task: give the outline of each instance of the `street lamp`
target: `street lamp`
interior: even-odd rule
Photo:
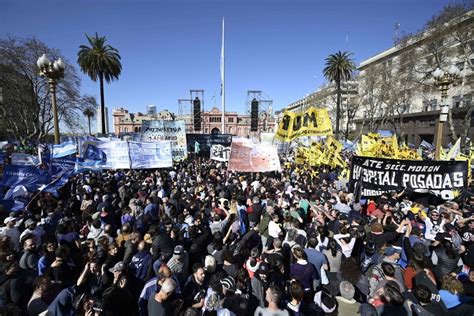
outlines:
[[[48,78],[48,81],[51,94],[52,106],[53,110],[54,130],[54,136],[55,144],[59,144],[60,142],[59,128],[57,108],[56,99],[56,88],[58,80],[64,77],[65,64],[60,58],[52,63],[47,57],[44,53],[37,61],[37,65],[39,69],[40,76]]]
[[[451,65],[447,71],[442,70],[439,68],[432,72],[433,77],[435,86],[441,91],[441,109],[440,114],[437,125],[436,137],[435,146],[436,144],[435,153],[435,159],[440,160],[444,124],[447,120],[449,111],[449,107],[446,103],[447,93],[449,89],[455,82],[459,77],[461,71],[454,65]]]

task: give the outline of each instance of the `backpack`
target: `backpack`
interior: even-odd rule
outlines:
[[[378,281],[386,279],[383,271],[378,265],[372,265],[367,271],[366,275],[369,280],[373,278],[374,278]],[[378,274],[374,274],[375,271]]]

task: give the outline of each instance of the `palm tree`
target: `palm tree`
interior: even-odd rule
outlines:
[[[106,45],[106,37],[99,37],[97,32],[94,37],[86,34],[90,47],[85,45],[80,45],[77,60],[82,72],[88,75],[93,81],[97,81],[99,78],[100,86],[100,92],[101,102],[100,106],[101,116],[101,133],[105,135],[105,110],[104,87],[104,78],[107,83],[117,80],[121,73],[122,67],[120,60],[121,58],[117,49],[109,45]]]
[[[91,118],[94,117],[95,113],[95,110],[92,108],[87,108],[83,111],[83,115],[87,117],[88,121],[89,136],[90,134],[91,136]]]
[[[338,51],[338,52],[334,54],[330,54],[325,60],[326,61],[325,66],[323,70],[323,74],[326,78],[328,80],[335,83],[336,87],[337,98],[336,103],[336,129],[335,133],[337,139],[339,136],[339,131],[341,100],[341,82],[347,80],[351,78],[353,72],[356,68],[355,64],[351,58],[350,60],[351,53]]]

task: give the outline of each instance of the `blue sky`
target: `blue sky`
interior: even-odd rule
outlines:
[[[246,109],[247,90],[261,90],[274,101],[274,109],[280,109],[309,93],[325,82],[322,73],[325,56],[340,50],[352,51],[357,63],[391,47],[396,23],[400,23],[402,30],[409,32],[420,29],[427,20],[450,1],[432,0],[359,0],[321,1],[317,0],[191,1],[146,1],[142,0],[128,1],[97,0],[39,1],[3,0],[0,12],[0,35],[35,36],[52,47],[58,48],[77,68],[76,57],[79,45],[86,43],[85,35],[96,32],[107,37],[110,45],[118,48],[122,57],[123,71],[119,81],[106,86],[105,96],[108,109],[124,107],[134,112],[145,111],[146,105],[155,104],[157,108],[178,112],[177,98],[189,98],[189,89],[205,89],[205,109],[220,104],[220,81],[219,64],[221,40],[221,19],[225,15],[226,31],[226,109],[243,113]],[[99,96],[99,85],[82,74],[81,93]]]

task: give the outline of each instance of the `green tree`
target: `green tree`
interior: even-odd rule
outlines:
[[[117,80],[121,73],[122,67],[120,60],[122,60],[117,49],[107,44],[106,43],[106,37],[99,37],[96,32],[95,36],[90,36],[86,34],[90,47],[85,45],[80,45],[77,60],[82,72],[86,74],[94,81],[99,80],[100,86],[100,95],[101,101],[100,105],[101,117],[101,133],[105,135],[105,109],[104,86],[104,78],[107,83]]]
[[[323,70],[323,74],[329,82],[334,82],[336,86],[336,92],[337,96],[336,103],[336,129],[335,133],[337,138],[339,138],[339,130],[341,110],[341,81],[349,80],[352,76],[353,72],[356,68],[355,64],[351,58],[350,60],[351,53],[338,51],[338,52],[334,54],[330,54],[325,60],[326,61],[325,66]]]

